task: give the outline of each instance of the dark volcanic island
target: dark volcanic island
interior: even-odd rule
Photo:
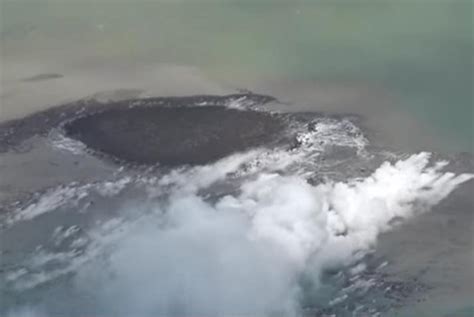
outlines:
[[[281,121],[276,117],[264,112],[228,109],[217,106],[199,106],[195,107],[136,107],[125,109],[116,108],[80,118],[65,125],[66,134],[83,142],[90,148],[128,162],[143,164],[158,164],[170,166],[189,164],[204,164],[224,157],[230,154],[250,148],[269,144],[280,133],[283,128]]]
[[[234,153],[261,146],[270,146],[280,139],[285,129],[283,117],[263,111],[256,111],[251,107],[274,101],[273,97],[251,94],[244,95],[173,97],[138,99],[107,103],[102,103],[91,100],[85,100],[47,110],[20,120],[14,120],[0,125],[0,152],[18,148],[22,142],[35,135],[47,135],[51,130],[60,128],[66,136],[83,142],[92,153],[133,164],[157,164],[169,166],[203,164],[211,162]],[[224,107],[227,103],[242,101],[243,109],[235,109]]]
[[[271,97],[249,93],[224,96],[159,97],[108,102],[87,99],[56,107],[16,120],[0,123],[0,293],[0,315],[11,317],[25,307],[45,309],[45,316],[131,316],[128,291],[141,293],[143,281],[150,281],[152,289],[159,293],[163,288],[154,270],[165,262],[171,265],[159,278],[178,283],[188,267],[180,267],[180,263],[189,262],[194,270],[194,251],[198,248],[197,276],[206,276],[206,283],[199,283],[188,298],[198,298],[202,288],[226,299],[228,286],[221,278],[207,279],[207,275],[230,272],[230,278],[245,300],[241,312],[246,312],[248,302],[258,302],[272,292],[271,286],[256,297],[252,292],[256,285],[284,281],[284,292],[297,286],[301,293],[295,300],[302,316],[399,316],[398,312],[420,305],[423,310],[430,309],[446,290],[455,290],[458,298],[471,293],[470,285],[463,284],[472,251],[472,182],[458,191],[431,212],[390,232],[378,242],[381,248],[365,245],[346,263],[323,268],[315,276],[311,265],[304,271],[296,270],[295,280],[286,278],[286,257],[276,275],[271,272],[279,265],[272,257],[259,259],[261,250],[235,239],[234,232],[253,232],[253,221],[234,222],[234,215],[251,218],[260,205],[264,229],[268,224],[265,216],[281,209],[275,219],[278,231],[292,237],[308,234],[313,240],[305,246],[327,242],[317,234],[327,231],[334,240],[353,240],[354,228],[327,227],[324,221],[305,231],[305,226],[321,216],[334,215],[358,206],[355,222],[390,205],[416,207],[411,195],[400,203],[405,187],[430,174],[418,172],[416,167],[444,159],[451,161],[450,169],[459,174],[473,171],[474,161],[471,154],[443,157],[424,153],[407,160],[407,155],[370,142],[358,116],[347,114],[273,112],[268,110],[277,100]],[[135,257],[127,255],[114,264],[119,267],[130,258],[133,270],[118,275],[109,267],[113,254],[144,229],[150,224],[158,224],[146,242],[158,243],[156,249],[144,251],[146,262],[158,254],[141,279],[142,269],[135,270]],[[207,206],[202,210],[205,230],[173,231],[180,222],[194,226],[199,217],[187,217],[200,206]],[[216,260],[223,254],[244,254],[240,264],[226,266]],[[141,282],[120,288],[113,284],[116,278],[134,276],[137,271]],[[165,316],[192,316],[185,302],[177,301],[178,310]],[[160,244],[169,232],[179,232],[178,246]],[[390,201],[389,184],[399,179],[404,185]],[[206,300],[202,316],[221,316]],[[183,213],[166,209],[170,205],[176,206],[193,198]],[[107,287],[124,294],[120,299],[108,299]],[[233,281],[240,266],[248,267],[247,276]],[[375,199],[369,189],[373,184],[384,187]],[[156,307],[154,298],[151,306],[159,312],[168,312],[167,302]],[[335,198],[353,197],[337,210]],[[378,169],[391,171],[389,177],[371,174]],[[83,266],[98,272],[97,281],[90,274]],[[226,314],[237,306],[233,304],[222,308]],[[417,193],[429,192],[429,186],[422,186]],[[269,182],[248,188],[256,180]],[[180,259],[187,249],[193,257]],[[280,306],[280,301],[269,300],[270,306]],[[252,205],[249,215],[245,214],[246,203]],[[310,216],[297,214],[300,209],[307,210]],[[399,218],[387,219],[389,227]],[[423,306],[423,301],[431,298],[433,303]],[[422,176],[406,179],[412,172]],[[177,262],[166,262],[177,254]],[[250,188],[251,196],[240,195]],[[445,259],[438,256],[443,252],[450,255]],[[266,264],[259,272],[260,259]],[[462,302],[452,309],[465,308]],[[362,224],[362,233],[369,226]],[[270,280],[261,279],[269,273]]]

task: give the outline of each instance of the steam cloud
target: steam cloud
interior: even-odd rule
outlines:
[[[300,177],[274,174],[261,174],[258,178],[242,184],[239,195],[224,197],[212,204],[205,201],[194,192],[176,189],[167,206],[159,206],[161,216],[135,227],[120,241],[108,260],[106,271],[113,273],[113,278],[104,277],[104,267],[91,269],[78,277],[82,287],[94,285],[104,306],[103,310],[114,315],[155,316],[259,316],[275,314],[285,316],[298,315],[298,276],[307,269],[319,271],[327,266],[348,264],[355,259],[354,254],[366,251],[375,245],[378,234],[391,228],[394,219],[406,219],[425,211],[444,198],[460,184],[472,178],[472,174],[457,175],[440,172],[446,161],[429,166],[429,154],[422,153],[395,164],[385,163],[367,178],[346,183],[331,183],[312,186]]]
[[[298,280],[302,273],[310,269],[317,276],[324,268],[349,264],[375,246],[379,234],[392,228],[394,220],[408,219],[427,210],[449,195],[458,185],[473,178],[471,174],[458,175],[441,171],[448,163],[440,162],[430,165],[429,153],[421,153],[395,163],[384,163],[369,177],[346,182],[324,183],[314,186],[299,176],[288,176],[272,173],[260,173],[256,178],[242,182],[238,194],[225,196],[212,203],[200,196],[199,190],[237,169],[250,155],[238,156],[187,172],[176,172],[161,182],[175,185],[166,203],[157,203],[150,214],[133,223],[119,226],[122,233],[107,249],[105,260],[93,260],[80,270],[75,277],[74,284],[77,289],[86,291],[97,300],[97,316],[175,317],[180,316],[299,316],[301,291]],[[29,310],[14,316],[32,316]]]

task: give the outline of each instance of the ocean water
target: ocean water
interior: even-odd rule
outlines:
[[[101,90],[136,88],[162,94],[182,94],[206,91],[219,92],[243,88],[276,95],[284,101],[290,101],[305,108],[362,113],[383,123],[375,126],[394,136],[391,140],[409,143],[411,139],[436,148],[460,151],[472,151],[473,84],[472,41],[472,1],[455,0],[377,1],[269,1],[265,0],[247,1],[216,0],[202,1],[99,1],[65,0],[14,1],[2,0],[2,52],[3,82],[2,109],[5,117],[20,116],[59,101],[51,97],[56,86],[32,81],[26,85],[20,80],[44,73],[58,73],[65,78],[50,80],[60,84],[82,71],[81,78],[63,85],[58,93],[78,99]],[[172,72],[160,68],[150,75],[157,64],[185,67]],[[36,103],[25,97],[42,84],[45,89],[31,97]],[[195,79],[197,70],[204,79]],[[176,82],[172,89],[167,80]],[[202,83],[211,80],[215,85]]]
[[[95,316],[390,316],[471,315],[470,259],[463,259],[472,253],[471,195],[473,130],[472,2],[455,0],[373,1],[229,1],[170,1],[1,0],[0,193],[0,314],[10,317]],[[240,112],[245,119],[247,111],[263,113],[284,123],[280,132],[255,125],[266,141],[199,165],[138,166],[106,151],[94,137],[83,138],[67,134],[66,123],[109,107],[109,101],[140,97],[206,94],[223,95],[241,91],[245,94],[227,97],[186,99],[184,108],[213,106]],[[210,111],[203,124],[182,122],[155,127],[152,115],[138,123],[134,115],[107,123],[108,114],[96,128],[108,140],[130,152],[147,145],[152,129],[171,153],[174,142],[199,154],[200,145],[242,130],[239,121],[213,119]],[[148,100],[122,103],[119,107],[164,106],[167,102]],[[195,139],[176,140],[175,126],[192,129]],[[21,120],[37,111],[85,98],[82,102]],[[276,97],[269,104],[247,90]],[[418,232],[402,231],[418,220]],[[135,138],[127,139],[127,129],[134,129]],[[440,222],[440,229],[429,222]]]

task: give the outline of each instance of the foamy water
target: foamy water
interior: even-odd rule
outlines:
[[[375,154],[367,150],[368,140],[349,119],[315,119],[309,131],[297,133],[297,148],[256,149],[233,155],[206,166],[177,168],[165,173],[150,172],[135,174],[122,169],[116,176],[100,182],[83,184],[75,183],[50,189],[4,218],[2,224],[5,230],[13,230],[48,217],[79,217],[78,223],[58,224],[43,244],[38,244],[12,268],[7,268],[1,276],[1,286],[14,296],[24,296],[21,308],[9,303],[6,311],[12,316],[47,316],[58,311],[71,314],[91,313],[100,316],[220,316],[224,315],[297,316],[302,313],[301,299],[306,296],[300,277],[305,276],[318,288],[325,270],[351,267],[352,276],[358,276],[366,269],[361,259],[376,247],[379,234],[385,232],[417,215],[428,211],[463,183],[473,178],[472,174],[455,174],[444,171],[449,162],[430,160],[430,154],[425,152],[385,162],[365,176],[354,176],[343,168],[334,172],[334,166],[372,160]],[[369,289],[377,283],[356,278],[353,284],[323,306],[336,307],[347,300],[355,289]],[[77,154],[77,144],[50,134],[52,147]],[[66,292],[67,301],[59,304],[48,298],[33,300],[46,289],[50,292]],[[336,147],[352,149],[353,156],[323,160],[324,155]],[[321,176],[319,182],[307,182],[315,172]]]

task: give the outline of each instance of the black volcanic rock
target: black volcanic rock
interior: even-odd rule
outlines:
[[[222,112],[226,110],[225,106],[230,103],[238,101],[245,109],[250,109],[276,100],[270,96],[251,94],[237,94],[224,96],[201,95],[182,97],[161,97],[134,99],[110,102],[101,102],[93,98],[87,98],[67,104],[53,107],[46,110],[31,114],[23,118],[0,122],[0,153],[11,151],[17,151],[23,142],[35,136],[45,136],[56,128],[61,128],[71,122],[87,117],[83,123],[87,121],[92,117],[104,112],[111,111],[110,116],[121,116],[114,111],[119,111],[121,115],[126,116],[134,112],[136,108],[151,108],[158,107],[171,108],[212,107],[221,107]],[[230,125],[225,128],[231,129],[234,125]],[[260,115],[267,117],[271,120],[270,115]],[[237,117],[235,126],[239,125]],[[77,135],[81,134],[80,131],[75,131]],[[230,110],[230,114],[238,111]],[[134,119],[140,116],[135,114]],[[107,117],[109,113],[101,116]],[[75,124],[70,124],[71,129]],[[150,125],[144,123],[144,127]],[[154,112],[149,110],[151,115]],[[260,117],[259,113],[255,117]]]
[[[275,116],[268,113],[255,111],[230,109],[220,106],[174,107],[159,107],[148,107],[110,108],[105,111],[79,118],[65,125],[66,134],[83,142],[90,148],[97,151],[128,162],[143,164],[157,164],[172,166],[186,164],[204,164],[218,159],[239,151],[268,144],[275,140],[284,127],[283,123]]]

